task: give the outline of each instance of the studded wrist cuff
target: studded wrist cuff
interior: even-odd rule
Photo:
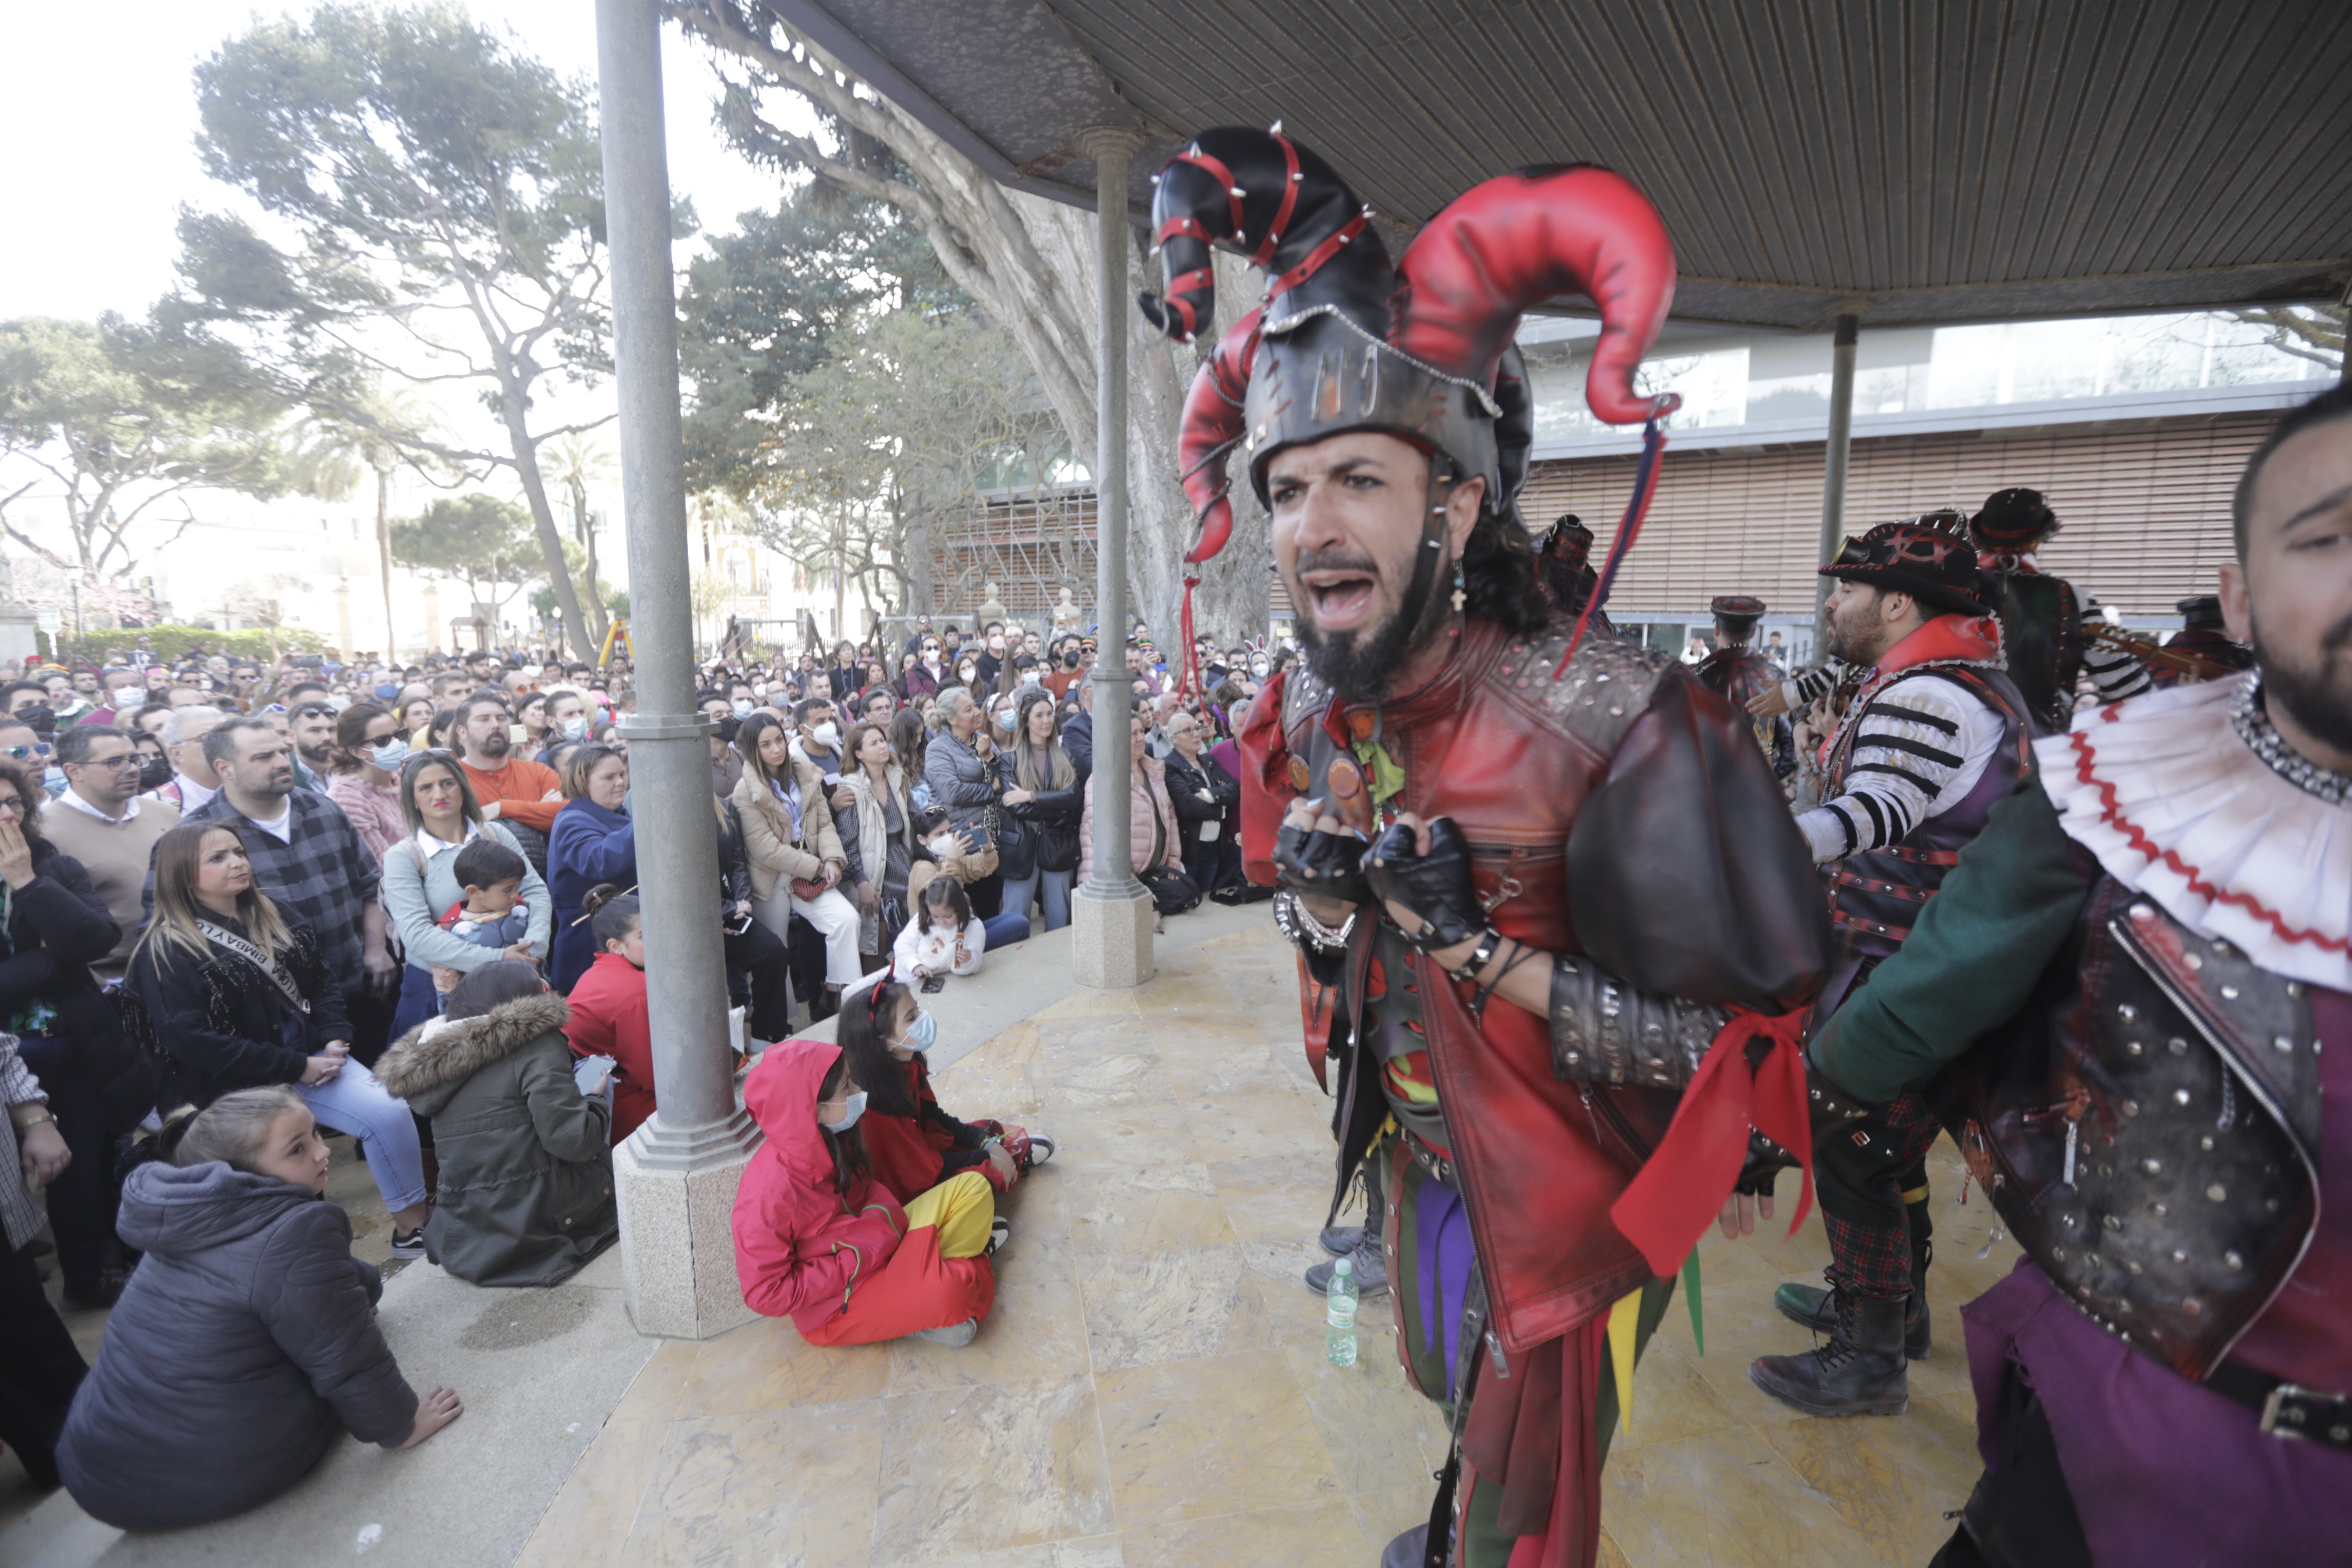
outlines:
[[[1674,1089],[1687,1085],[1730,1014],[1727,1009],[1636,990],[1583,959],[1556,955],[1549,989],[1554,1078],[1565,1081],[1591,1081]]]

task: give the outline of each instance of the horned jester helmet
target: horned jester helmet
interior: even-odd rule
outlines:
[[[1152,210],[1166,294],[1140,296],[1143,313],[1165,335],[1188,342],[1210,325],[1215,300],[1211,247],[1245,257],[1268,275],[1265,300],[1224,333],[1195,378],[1185,405],[1181,453],[1186,489],[1202,526],[1186,562],[1203,563],[1224,546],[1232,527],[1223,458],[1239,442],[1262,502],[1269,459],[1282,448],[1356,429],[1387,431],[1447,460],[1432,464],[1433,499],[1461,479],[1484,477],[1488,506],[1507,517],[1526,475],[1533,410],[1516,333],[1524,310],[1558,296],[1587,295],[1603,322],[1587,381],[1587,402],[1602,421],[1630,425],[1672,411],[1679,398],[1637,395],[1633,374],[1668,314],[1676,279],[1672,248],[1657,210],[1623,177],[1593,165],[1566,164],[1523,169],[1477,184],[1434,216],[1393,264],[1367,209],[1324,159],[1284,135],[1274,127],[1204,130],[1160,174]],[[1438,550],[1423,550],[1413,597],[1426,594]],[[1433,506],[1425,538],[1443,531]]]

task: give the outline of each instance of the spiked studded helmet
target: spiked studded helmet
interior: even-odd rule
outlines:
[[[1461,479],[1484,478],[1486,505],[1507,519],[1526,475],[1533,408],[1515,335],[1524,310],[1556,296],[1585,294],[1598,306],[1602,324],[1587,383],[1588,403],[1602,421],[1630,425],[1671,412],[1678,397],[1637,395],[1633,375],[1670,309],[1676,277],[1671,245],[1657,210],[1622,176],[1586,164],[1527,168],[1477,184],[1429,220],[1395,263],[1355,195],[1324,159],[1284,135],[1276,127],[1204,130],[1159,175],[1153,212],[1166,293],[1140,297],[1144,315],[1167,336],[1189,342],[1210,324],[1215,304],[1212,247],[1244,257],[1268,274],[1265,300],[1224,333],[1196,377],[1185,404],[1181,458],[1201,532],[1184,560],[1198,564],[1222,550],[1232,530],[1223,458],[1239,443],[1262,502],[1269,460],[1283,448],[1359,429],[1391,433],[1433,454],[1431,498],[1411,599],[1419,604],[1442,562],[1444,496]]]

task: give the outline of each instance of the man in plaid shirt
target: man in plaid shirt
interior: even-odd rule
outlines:
[[[217,821],[237,832],[250,858],[257,884],[290,915],[310,928],[348,1005],[363,1007],[370,988],[380,992],[397,976],[387,945],[385,915],[377,897],[380,872],[341,809],[321,795],[296,788],[291,745],[263,718],[241,718],[221,724],[204,740],[204,757],[221,784],[219,794],[183,820]],[[147,886],[147,907],[152,912],[152,866]]]

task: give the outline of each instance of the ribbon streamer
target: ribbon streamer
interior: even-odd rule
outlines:
[[[1641,1250],[1655,1276],[1665,1279],[1679,1268],[1730,1194],[1744,1165],[1750,1125],[1798,1156],[1802,1180],[1789,1233],[1792,1237],[1811,1205],[1813,1157],[1801,1037],[1810,1009],[1775,1016],[1739,1009],[1718,1034],[1689,1086],[1661,1143],[1612,1208],[1612,1217],[1622,1233]],[[1751,1039],[1769,1043],[1763,1058],[1750,1072],[1747,1054]]]
[[[1644,425],[1643,442],[1632,495],[1606,554],[1592,592],[1578,619],[1571,639],[1555,669],[1553,679],[1559,679],[1585,634],[1592,615],[1606,603],[1619,568],[1638,536],[1653,498],[1665,437],[1655,415]]]

